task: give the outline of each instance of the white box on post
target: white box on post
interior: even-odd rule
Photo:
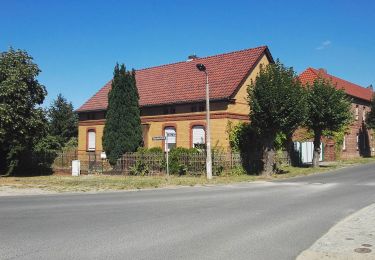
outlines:
[[[79,176],[80,174],[80,160],[73,160],[72,163],[72,176]]]

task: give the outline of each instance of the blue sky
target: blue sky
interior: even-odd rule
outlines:
[[[289,66],[293,66],[298,73],[307,67],[326,68],[328,72],[363,86],[375,85],[375,1],[370,0],[282,1],[275,0],[251,1],[197,1],[193,0],[185,1],[117,1],[109,0],[97,1],[93,0],[87,1],[0,0],[0,51],[6,51],[10,46],[28,51],[42,70],[38,80],[47,87],[48,93],[45,106],[61,92],[77,108],[81,105],[112,77],[113,69],[116,62],[125,63],[128,68],[142,68],[185,60],[187,56],[194,53],[201,57],[221,53],[264,45],[268,45],[273,56]]]

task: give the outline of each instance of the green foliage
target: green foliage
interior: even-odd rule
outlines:
[[[156,147],[148,149],[140,146],[135,154],[137,157],[136,161],[134,166],[130,167],[130,175],[135,175],[142,176],[149,175],[152,169],[160,170],[160,171],[165,169],[165,161],[164,154],[161,148],[160,147]]]
[[[338,131],[346,125],[350,124],[352,120],[351,105],[344,90],[340,90],[335,88],[330,81],[320,78],[314,81],[313,85],[307,85],[307,98],[308,116],[305,123],[308,128],[313,131],[322,133],[324,131]]]
[[[39,142],[35,144],[34,149],[35,152],[40,153],[50,153],[55,152],[62,149],[60,148],[62,148],[58,138],[56,136],[50,135],[45,136],[47,137],[42,138]]]
[[[62,148],[63,151],[69,151],[76,150],[78,146],[78,139],[77,137],[73,137],[71,138],[66,142]]]
[[[366,123],[368,127],[368,128],[375,129],[375,94],[374,92],[371,102],[371,107],[370,105],[371,111],[367,114],[366,119]]]
[[[184,175],[188,172],[191,160],[191,157],[200,152],[198,150],[194,148],[189,148],[177,147],[172,149],[171,149],[169,153],[169,168],[170,174],[173,174]]]
[[[72,137],[77,137],[78,131],[78,116],[74,111],[72,103],[67,101],[60,93],[52,103],[48,110],[49,128],[49,134],[57,137],[61,145],[69,141]]]
[[[342,152],[342,148],[344,140],[345,135],[349,132],[349,125],[343,125],[339,130],[335,131],[325,130],[322,132],[322,136],[324,136],[328,138],[332,138],[335,144],[335,151],[336,159],[339,159]]]
[[[351,111],[351,104],[344,90],[338,89],[335,88],[330,81],[322,78],[319,78],[314,81],[313,86],[307,85],[307,100],[308,116],[305,123],[308,128],[314,132],[314,148],[313,163],[313,167],[317,167],[319,164],[319,160],[318,160],[320,152],[321,137],[323,133],[329,131],[334,132],[338,132],[346,126],[350,124],[353,118]]]
[[[229,140],[232,151],[240,152],[243,169],[245,169],[249,173],[259,173],[263,166],[261,159],[262,150],[261,152],[262,145],[261,141],[259,137],[259,134],[249,123],[241,122],[233,126],[232,122],[229,124],[227,129],[229,137]]]
[[[275,141],[275,148],[277,151],[284,150],[285,150],[286,147],[287,137],[285,133],[280,132],[276,134]]]
[[[33,58],[24,51],[11,49],[10,47],[9,51],[0,53],[0,151],[0,172],[4,172],[7,175],[14,174],[16,170],[21,168],[20,163],[28,161],[25,155],[30,153],[34,144],[44,137],[46,132],[46,118],[43,109],[38,106],[42,104],[47,93],[45,87],[39,83],[36,78],[40,72],[38,66],[33,62]],[[23,155],[24,160],[20,160]]]
[[[124,65],[119,66],[117,63],[114,70],[114,75],[112,83],[112,88],[108,95],[108,107],[106,115],[106,121],[103,134],[103,147],[111,164],[112,165],[116,164],[117,159],[121,157],[121,155],[127,152],[135,152],[142,144],[142,132],[141,127],[138,91],[136,85],[135,72],[134,70],[130,72],[126,70]]]
[[[304,122],[306,115],[306,107],[305,103],[306,99],[305,91],[301,86],[300,82],[292,68],[287,68],[278,61],[274,64],[270,64],[265,67],[261,67],[259,74],[256,78],[256,81],[251,83],[248,89],[250,112],[250,120],[251,124],[247,129],[245,139],[254,141],[250,145],[253,149],[246,148],[242,153],[246,150],[247,155],[243,157],[253,162],[249,165],[245,165],[245,169],[252,168],[252,171],[261,172],[265,175],[269,175],[276,170],[275,155],[275,149],[284,142],[283,137],[291,136],[294,131]]]
[[[265,67],[262,67],[256,81],[251,83],[248,89],[249,99],[249,104],[251,109],[250,116],[251,126],[264,136],[269,136],[274,138],[276,134],[281,132],[287,135],[294,132],[303,122],[306,116],[305,95],[305,91],[301,86],[293,69],[286,67],[278,61],[274,64],[270,64]]]

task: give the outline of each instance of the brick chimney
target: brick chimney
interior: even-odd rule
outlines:
[[[319,68],[318,70],[320,74],[327,74],[327,70],[323,68]]]

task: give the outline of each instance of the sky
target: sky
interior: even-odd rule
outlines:
[[[325,68],[329,73],[365,87],[375,83],[375,0],[325,0],[303,1],[281,0],[244,1],[174,0],[146,1],[82,0],[78,1],[36,0],[0,0],[0,51],[6,51],[11,46],[16,49],[27,50],[42,71],[37,79],[46,86],[48,93],[44,106],[49,106],[59,93],[72,102],[76,109],[80,106],[111,79],[116,62],[123,63],[129,68],[138,69],[186,60],[188,55],[194,54],[201,57],[266,45],[268,46],[274,58],[293,68],[298,74],[308,67]]]

